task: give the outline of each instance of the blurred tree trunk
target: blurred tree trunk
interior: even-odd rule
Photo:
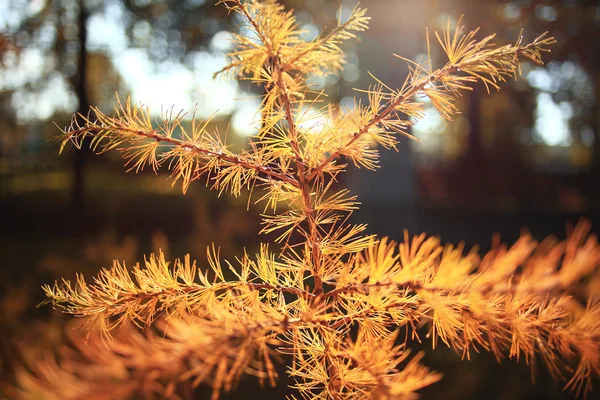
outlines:
[[[89,109],[89,102],[87,88],[87,68],[88,56],[86,42],[87,44],[87,24],[89,16],[84,0],[78,0],[79,10],[78,22],[79,32],[79,39],[78,76],[76,90],[78,101],[78,113],[85,115]],[[86,161],[89,151],[84,146],[81,150],[74,152],[71,201],[71,209],[74,213],[78,214],[83,211],[85,204],[84,182]]]
[[[474,167],[478,164],[482,157],[482,150],[481,97],[481,83],[473,84],[473,90],[468,93],[468,113],[467,118],[469,123],[468,142],[466,157],[467,163]],[[463,1],[462,8],[466,14],[463,17],[463,24],[465,24],[466,32],[473,29],[478,26],[477,22],[481,15],[485,15],[483,8],[479,1],[469,0]]]
[[[478,83],[468,95],[468,117],[469,125],[468,142],[467,159],[474,162],[479,161],[482,155],[482,143],[481,120],[481,88]]]
[[[485,157],[483,157],[481,110],[482,84],[479,82],[473,85],[473,89],[466,94],[466,117],[468,121],[468,126],[467,147],[466,151],[460,158],[457,167],[455,179],[457,182],[458,193],[462,203],[471,201],[485,197],[485,193],[483,193],[482,186],[486,180],[486,174],[490,172]],[[477,21],[481,15],[484,15],[481,5],[471,0],[466,0],[462,4],[460,9],[464,10],[463,23],[467,32],[477,26]],[[481,200],[475,200],[478,204]]]
[[[595,104],[591,122],[593,123],[591,127],[595,135],[593,144],[592,153],[591,170],[589,174],[592,183],[596,182],[600,174],[600,71],[597,71],[594,78],[595,80]]]

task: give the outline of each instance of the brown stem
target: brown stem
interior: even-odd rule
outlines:
[[[113,300],[107,300],[99,307],[96,302],[96,308],[103,311],[110,310],[118,310],[110,315],[117,315],[121,313],[121,310],[127,309],[129,303],[134,303],[147,304],[148,300],[161,296],[169,296],[188,295],[196,292],[209,291],[223,291],[235,289],[237,287],[246,287],[255,290],[271,290],[295,295],[299,297],[314,297],[313,294],[301,289],[296,288],[265,283],[239,282],[223,282],[209,287],[205,287],[198,285],[194,285],[181,288],[131,294],[129,294]],[[91,308],[86,304],[80,304],[77,306],[69,306],[63,307],[66,312],[75,315],[91,315],[87,313],[81,308]],[[57,304],[64,303],[69,304],[69,301],[57,301]],[[50,297],[50,301],[54,300]]]
[[[316,220],[315,213],[310,196],[310,183],[312,179],[308,178],[303,157],[299,146],[295,120],[293,116],[291,102],[283,76],[284,70],[281,69],[279,56],[274,58],[274,73],[277,78],[277,85],[281,92],[281,101],[289,127],[290,144],[295,156],[297,168],[297,180],[302,193],[303,209],[304,214],[309,227],[309,233],[307,237],[308,243],[311,249],[312,268],[311,273],[314,280],[314,294],[317,295],[323,292],[323,285],[321,275],[321,253],[319,245],[321,239]]]
[[[256,165],[243,160],[239,156],[233,155],[229,155],[213,150],[203,148],[195,144],[158,134],[155,131],[147,132],[120,127],[116,130],[130,133],[142,137],[154,140],[158,142],[162,142],[171,144],[204,156],[216,158],[234,165],[239,165],[245,168],[255,170],[258,174],[263,174],[270,178],[288,183],[295,187],[299,187],[299,183],[292,177],[275,171],[270,167],[263,165]],[[67,132],[65,133],[70,136],[79,136],[94,132],[105,132],[107,128],[103,127],[87,127]]]
[[[358,291],[365,291],[371,289],[385,287],[397,287],[402,289],[419,290],[433,292],[457,292],[457,286],[450,287],[436,286],[424,284],[414,281],[405,281],[400,283],[394,282],[380,282],[351,284],[340,287],[323,294],[322,298],[328,298],[337,296],[341,294],[349,294]],[[480,294],[527,294],[531,295],[540,294],[554,293],[575,294],[578,292],[576,287],[563,285],[560,281],[556,281],[554,285],[547,285],[543,288],[530,286],[520,287],[519,284],[500,286],[502,287],[489,285],[485,287],[475,287],[472,289],[467,287],[459,293],[464,293],[472,290]],[[328,284],[334,285],[334,282],[324,282]]]

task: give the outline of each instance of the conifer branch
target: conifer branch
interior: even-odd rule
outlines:
[[[311,42],[302,50],[285,63],[281,69],[285,71],[305,69],[308,65],[295,65],[304,58],[308,59],[302,64],[314,64],[314,62],[320,60],[331,72],[335,72],[343,66],[341,60],[333,69],[330,60],[323,60],[323,53],[330,53],[343,56],[343,51],[337,46],[343,40],[354,38],[357,36],[352,32],[358,32],[367,30],[370,17],[366,17],[366,9],[362,9],[355,5],[347,21],[340,23],[326,35]]]
[[[308,177],[312,180],[356,142],[378,124],[394,129],[403,134],[403,127],[411,124],[410,118],[421,119],[420,107],[410,103],[411,99],[420,94],[428,97],[433,103],[444,118],[448,119],[458,111],[452,103],[452,97],[447,93],[454,94],[461,90],[472,90],[471,85],[479,80],[485,84],[489,92],[489,86],[500,89],[496,82],[505,81],[506,77],[516,75],[519,69],[519,58],[526,58],[538,64],[542,64],[541,52],[548,51],[547,47],[555,43],[555,39],[544,34],[535,39],[532,43],[522,44],[522,36],[514,46],[508,45],[495,49],[490,47],[494,34],[478,42],[474,38],[476,30],[461,38],[463,27],[458,25],[452,38],[448,27],[443,40],[437,36],[449,59],[445,66],[435,71],[428,71],[418,65],[407,79],[402,89],[383,96],[377,94],[380,88],[371,93],[371,102],[377,111],[368,116],[360,128],[350,135],[350,139],[315,168]],[[381,105],[377,103],[383,98],[389,98],[387,104]]]
[[[190,134],[182,125],[182,115],[167,115],[162,123],[157,127],[153,127],[149,111],[141,106],[132,106],[128,98],[125,104],[118,102],[115,108],[115,117],[109,117],[96,108],[91,108],[96,120],[80,115],[73,118],[71,125],[63,130],[61,152],[68,142],[80,149],[85,139],[90,137],[90,147],[99,154],[113,149],[122,152],[130,171],[138,172],[148,165],[156,172],[165,163],[175,179],[182,179],[184,194],[191,182],[205,174],[212,175],[213,188],[230,191],[238,196],[243,186],[249,186],[252,179],[267,182],[272,180],[284,182],[294,186],[299,186],[293,177],[273,169],[270,165],[271,159],[258,151],[238,154],[232,153],[218,137],[207,132],[206,128],[210,120],[199,126],[194,120]],[[181,138],[174,137],[177,133]]]
[[[126,266],[115,261],[111,269],[103,269],[91,284],[86,283],[82,275],[77,275],[75,287],[68,281],[43,286],[43,289],[50,303],[67,313],[88,318],[88,323],[99,323],[107,333],[114,329],[132,322],[141,327],[148,326],[157,318],[164,314],[168,316],[181,314],[210,315],[214,303],[231,296],[241,298],[252,296],[257,293],[266,298],[286,293],[299,297],[307,298],[314,296],[289,279],[281,280],[286,275],[279,275],[281,269],[287,268],[274,260],[265,247],[254,262],[247,257],[240,261],[240,272],[236,274],[238,281],[226,281],[216,251],[208,252],[209,265],[216,278],[211,282],[207,273],[201,271],[187,255],[183,261],[177,259],[171,268],[161,252],[156,256],[152,254],[145,262],[144,268],[136,265],[131,276]]]
[[[21,389],[17,391],[19,398],[28,399],[50,398],[74,400],[85,399],[120,399],[131,398],[136,392],[147,396],[159,395],[165,398],[175,398],[177,388],[184,384],[194,388],[201,384],[210,384],[214,389],[212,399],[218,399],[221,392],[231,392],[243,374],[250,374],[273,386],[277,377],[273,362],[274,348],[278,342],[273,332],[279,332],[287,322],[274,322],[271,316],[261,318],[261,314],[254,314],[251,321],[248,315],[243,322],[237,314],[220,312],[219,319],[199,318],[183,314],[175,318],[156,321],[153,330],[148,330],[143,334],[132,328],[123,330],[115,339],[108,342],[103,339],[103,332],[94,331],[86,336],[73,330],[69,341],[76,351],[65,346],[57,357],[43,359],[32,372],[22,369],[16,373]]]
[[[297,380],[293,387],[298,390],[303,399],[381,398],[387,399],[416,397],[416,391],[439,380],[440,375],[419,364],[421,354],[404,363],[410,353],[400,345],[395,345],[397,334],[389,331],[379,332],[378,338],[364,330],[359,330],[356,340],[340,338],[324,330],[294,330],[289,334],[286,342],[294,346],[295,366],[289,373]]]
[[[333,301],[346,316],[335,321],[330,328],[335,329],[357,323],[407,326],[418,327],[420,320],[431,320],[430,336],[434,346],[440,341],[462,353],[463,357],[469,358],[471,349],[485,349],[493,352],[499,360],[507,355],[518,360],[523,356],[528,364],[535,364],[536,354],[541,354],[554,376],[561,377],[570,370],[567,362],[579,357],[578,366],[568,384],[578,392],[589,392],[589,379],[600,366],[600,324],[590,322],[600,317],[596,297],[591,297],[586,309],[581,309],[573,299],[585,293],[586,277],[600,267],[600,246],[594,234],[588,236],[590,225],[581,221],[562,242],[550,239],[538,244],[525,234],[510,249],[496,243],[491,251],[481,259],[473,252],[463,257],[462,247],[440,246],[438,240],[420,235],[399,245],[399,253],[395,252],[396,244],[383,239],[379,242],[374,241],[359,255],[354,266],[341,272],[334,289],[324,294],[323,298]],[[561,355],[570,355],[561,361],[557,356]]]

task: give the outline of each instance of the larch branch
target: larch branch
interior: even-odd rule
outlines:
[[[369,131],[370,128],[383,121],[401,105],[422,91],[428,86],[444,77],[460,71],[461,70],[485,61],[481,59],[476,59],[469,62],[460,63],[456,64],[448,63],[443,67],[435,71],[430,75],[421,78],[399,94],[380,112],[374,115],[372,119],[357,131],[353,133],[352,138],[315,168],[307,178],[311,180],[318,176],[324,168],[340,156],[342,152]],[[534,42],[517,48],[500,48],[499,50],[505,49],[504,53],[500,51],[495,51],[493,56],[505,56],[513,53],[515,57],[526,55],[527,51],[540,45],[535,40]]]
[[[288,183],[296,187],[300,187],[298,181],[291,176],[275,171],[269,165],[254,164],[235,155],[230,155],[211,149],[204,148],[191,142],[174,138],[159,134],[153,131],[146,132],[144,131],[131,129],[124,127],[120,127],[114,131],[126,132],[142,138],[152,139],[160,143],[167,143],[190,151],[195,154],[205,157],[219,160],[227,163],[230,165],[237,165],[247,169],[254,170],[259,174],[266,175],[261,179],[271,179]],[[103,132],[112,129],[100,127],[86,127],[66,132],[67,136],[74,137]]]

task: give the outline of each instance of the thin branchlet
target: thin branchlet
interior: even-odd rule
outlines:
[[[220,4],[242,17],[247,36],[236,33],[227,66],[220,72],[264,86],[260,131],[243,152],[233,153],[208,121],[184,123],[185,115],[170,112],[154,122],[146,108],[118,102],[114,117],[93,109],[90,117],[77,116],[62,135],[63,146],[71,142],[80,148],[87,139],[95,151],[120,150],[131,170],[168,168],[183,184],[184,193],[193,181],[205,175],[213,190],[240,195],[244,188],[263,190],[256,202],[264,202],[262,233],[277,233],[278,252],[263,246],[255,257],[244,255],[236,264],[222,263],[215,247],[208,249],[207,268],[201,269],[188,257],[170,264],[161,253],[130,269],[119,263],[101,271],[91,284],[78,275],[75,285],[67,281],[43,287],[50,303],[67,313],[82,317],[91,325],[88,342],[74,336],[74,348],[19,372],[19,392],[27,399],[46,392],[50,398],[76,399],[102,391],[103,398],[124,398],[138,391],[173,397],[182,383],[212,385],[214,398],[233,389],[241,377],[247,374],[274,385],[277,354],[285,354],[293,359],[287,371],[299,396],[306,399],[412,399],[423,388],[442,378],[421,363],[421,354],[410,356],[405,344],[409,337],[451,347],[468,360],[472,351],[490,350],[499,361],[506,357],[532,364],[541,359],[557,379],[565,379],[567,389],[588,394],[592,377],[600,375],[600,305],[598,301],[600,246],[585,220],[569,231],[566,240],[547,239],[539,243],[526,233],[510,247],[495,241],[492,250],[481,258],[475,250],[465,253],[463,246],[442,245],[438,239],[419,235],[399,243],[365,233],[366,225],[350,225],[349,216],[358,206],[357,197],[337,185],[348,164],[367,169],[378,169],[378,148],[393,149],[401,138],[413,138],[408,127],[424,116],[423,99],[427,98],[446,121],[457,115],[456,97],[482,83],[489,91],[519,73],[522,59],[539,64],[554,39],[545,34],[528,43],[520,36],[514,45],[494,46],[492,36],[476,39],[477,31],[466,32],[460,23],[434,35],[448,60],[435,69],[430,58],[419,64],[406,59],[410,72],[401,88],[393,88],[378,79],[366,92],[369,101],[343,109],[325,104],[325,95],[312,93],[306,83],[311,76],[338,73],[346,63],[340,45],[369,27],[365,9],[355,7],[348,18],[309,42],[292,14],[274,0],[220,0]],[[317,134],[304,127],[314,112],[327,114]]]
[[[153,123],[149,109],[139,105],[132,105],[128,98],[124,103],[119,101],[115,107],[115,116],[107,116],[95,107],[91,111],[95,118],[78,115],[73,118],[71,125],[63,130],[61,150],[69,143],[73,143],[79,149],[87,138],[93,151],[101,153],[111,150],[117,150],[121,152],[129,171],[139,172],[148,166],[157,172],[162,165],[170,170],[175,181],[181,179],[184,194],[192,181],[206,175],[213,188],[231,193],[237,196],[244,187],[250,187],[253,182],[258,181],[267,184],[271,181],[280,181],[295,186],[299,185],[293,177],[273,167],[269,154],[258,151],[234,154],[217,134],[210,134],[207,130],[210,119],[203,123],[193,122],[190,131],[183,126],[183,113],[174,116],[172,112],[167,112],[163,119]]]

